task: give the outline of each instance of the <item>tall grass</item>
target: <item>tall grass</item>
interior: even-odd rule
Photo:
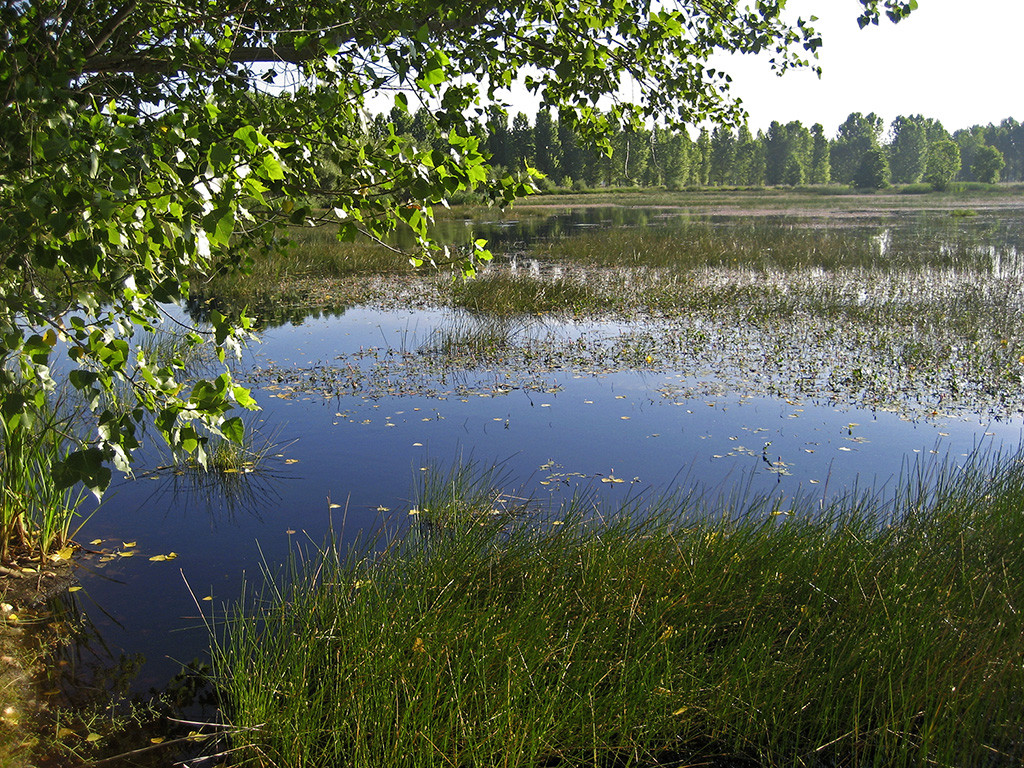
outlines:
[[[238,730],[235,745],[248,764],[283,766],[595,766],[687,765],[830,766],[1019,765],[1024,753],[1024,670],[1019,660],[1024,623],[1024,456],[976,458],[963,470],[950,466],[908,478],[894,500],[867,493],[829,504],[756,498],[705,504],[694,496],[633,499],[611,512],[580,496],[558,509],[526,517],[494,514],[489,484],[436,483],[437,500],[418,503],[477,513],[448,516],[442,529],[413,526],[383,554],[341,557],[330,551],[268,587],[221,628],[213,654],[225,715]]]
[[[600,309],[608,303],[585,283],[570,277],[560,277],[545,279],[513,274],[503,270],[493,269],[476,278],[452,284],[452,304],[476,312],[485,312],[497,315],[513,315],[559,313],[580,314]]]
[[[75,420],[73,412],[63,413],[62,401],[44,406],[30,416],[26,411],[19,426],[12,426],[6,418],[0,420],[0,543],[0,563],[25,556],[42,558],[63,548],[77,528],[78,509],[86,493],[80,488],[59,488],[52,474],[52,467],[65,459],[75,446],[68,433]]]

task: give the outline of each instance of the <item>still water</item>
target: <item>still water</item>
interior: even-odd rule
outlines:
[[[631,495],[695,488],[713,497],[737,491],[827,499],[857,487],[885,492],[920,461],[959,460],[979,448],[1016,449],[1023,438],[1020,418],[960,412],[955,418],[912,418],[812,396],[774,397],[735,389],[705,374],[698,380],[685,368],[601,371],[555,368],[522,380],[494,367],[436,375],[432,387],[404,387],[400,369],[391,385],[366,394],[319,385],[323,372],[426,345],[435,329],[451,319],[451,310],[354,307],[340,315],[270,328],[246,354],[239,377],[250,381],[262,409],[250,423],[273,447],[265,467],[253,475],[237,476],[234,491],[173,473],[146,471],[168,462],[165,456],[148,455],[135,479],[118,481],[77,538],[91,554],[77,566],[81,588],[70,596],[72,611],[87,616],[89,639],[68,653],[68,681],[85,678],[110,687],[111,669],[126,672],[128,691],[141,694],[164,686],[185,662],[204,659],[208,645],[207,621],[238,597],[243,581],[259,584],[261,568],[277,569],[299,543],[321,545],[333,530],[343,543],[365,529],[400,529],[408,521],[421,473],[471,461],[482,467],[499,464],[507,492],[553,505],[579,490],[610,506]],[[575,227],[640,225],[605,211],[570,220],[542,220],[546,236],[569,237]],[[933,240],[889,222],[859,225],[870,238]],[[538,235],[517,223],[497,228],[514,244]],[[551,323],[552,330],[569,335],[590,332],[599,324]],[[992,238],[1015,239],[1019,230],[988,222]],[[672,226],[666,214],[647,213],[647,225]],[[174,552],[174,559],[149,559]]]

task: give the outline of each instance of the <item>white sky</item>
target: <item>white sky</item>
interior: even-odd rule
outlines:
[[[824,40],[818,59],[824,71],[820,81],[809,71],[791,71],[780,78],[772,74],[768,63],[749,56],[739,57],[723,66],[734,78],[733,89],[750,114],[751,130],[766,129],[771,121],[799,120],[808,126],[820,121],[830,137],[851,112],[876,112],[888,124],[899,115],[919,114],[940,120],[949,132],[976,124],[997,123],[1008,116],[1024,122],[1024,0],[919,0],[919,9],[897,26],[883,18],[878,25],[859,30],[856,20],[862,5],[856,0],[788,0],[787,15],[819,18],[814,26]]]

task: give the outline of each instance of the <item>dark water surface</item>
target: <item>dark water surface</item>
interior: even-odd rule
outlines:
[[[787,399],[696,389],[687,370],[574,374],[571,370],[546,372],[531,387],[467,386],[502,374],[479,369],[438,382],[437,393],[372,396],[326,394],[314,384],[299,388],[275,382],[266,370],[327,368],[360,351],[419,347],[449,314],[439,310],[386,311],[357,306],[339,317],[314,319],[269,330],[247,356],[261,411],[251,422],[275,446],[265,468],[255,475],[239,476],[239,492],[165,472],[119,481],[77,538],[93,553],[78,566],[81,589],[70,596],[73,611],[86,614],[93,631],[89,642],[70,653],[72,672],[106,681],[102,668],[137,671],[128,687],[138,693],[165,685],[186,661],[205,657],[209,637],[203,620],[237,598],[243,579],[258,583],[262,562],[278,568],[298,541],[322,544],[333,527],[344,542],[362,530],[406,525],[420,473],[435,465],[443,470],[468,459],[482,466],[500,464],[510,492],[555,504],[579,488],[611,503],[628,495],[696,487],[716,496],[745,486],[751,492],[829,498],[856,487],[886,490],[917,461],[959,460],[980,447],[1016,449],[1023,430],[1019,417],[994,421],[977,414],[955,419],[907,419],[896,414],[858,409],[811,398]],[[972,219],[967,228],[988,233],[971,247],[998,248],[1000,264],[1015,258],[1019,227]],[[643,223],[602,210],[580,220],[538,222],[561,233],[583,225],[638,226]],[[863,225],[865,238],[933,238],[878,222]],[[505,225],[509,244],[537,235]],[[144,463],[151,468],[166,461],[154,454]],[[669,218],[649,211],[647,223]],[[174,552],[174,560],[148,559]]]

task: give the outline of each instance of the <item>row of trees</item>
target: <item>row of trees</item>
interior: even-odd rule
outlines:
[[[514,169],[529,165],[543,172],[553,183],[569,186],[665,185],[669,187],[723,185],[739,186],[841,184],[870,188],[926,182],[940,189],[952,181],[1024,181],[1024,126],[1011,118],[997,125],[978,126],[949,133],[939,121],[918,115],[898,117],[887,126],[877,114],[852,113],[830,139],[819,123],[808,128],[800,122],[772,122],[767,131],[752,133],[747,127],[702,129],[694,140],[687,131],[655,128],[610,129],[611,157],[582,139],[571,126],[541,109],[533,123],[523,112],[510,119],[497,113],[475,127],[495,166]],[[378,138],[387,136],[391,128],[420,142],[442,146],[443,139],[428,109],[413,112],[397,111],[374,118],[369,131]]]

